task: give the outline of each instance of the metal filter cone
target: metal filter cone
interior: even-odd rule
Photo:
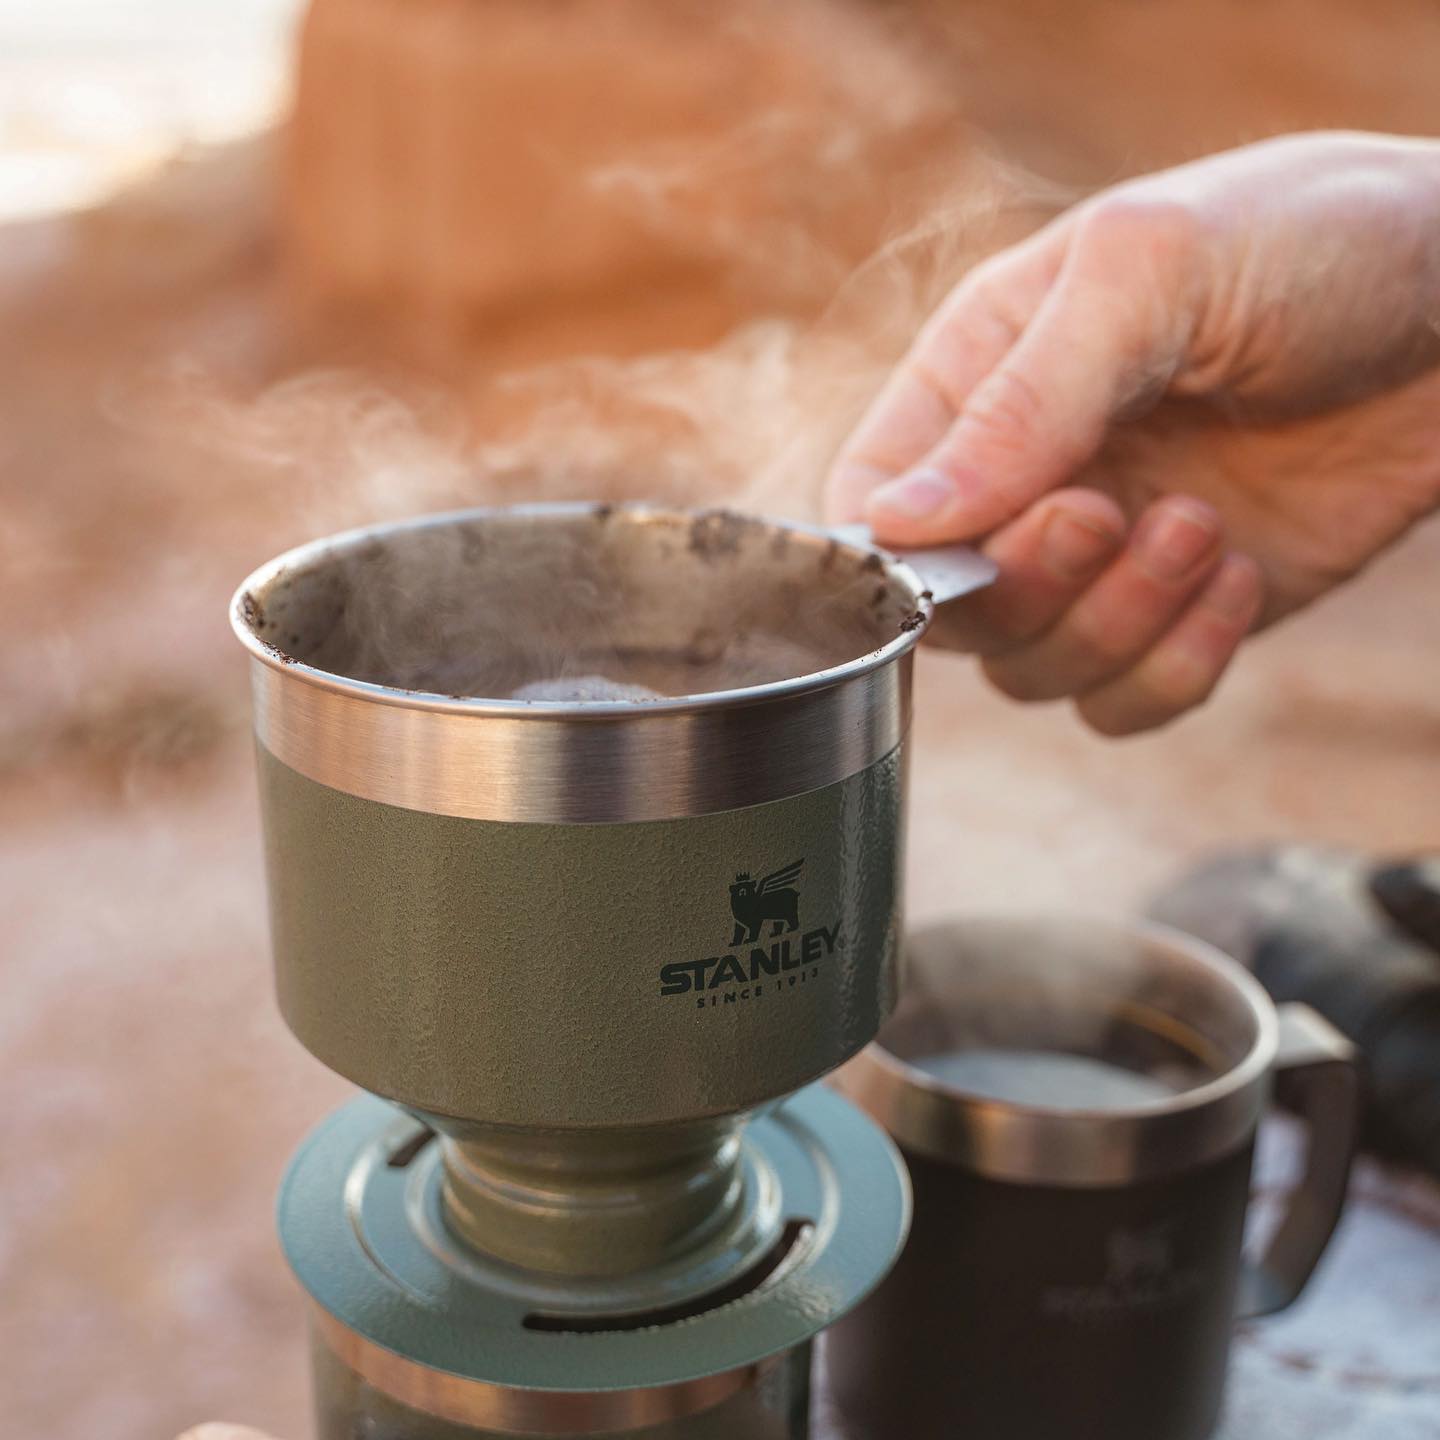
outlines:
[[[854,538],[732,515],[630,507],[559,506],[459,513],[343,536],[294,551],[254,574],[235,598],[234,625],[254,659],[256,727],[278,993],[289,1026],[321,1061],[441,1132],[422,1189],[384,1223],[456,1238],[444,1308],[511,1289],[546,1322],[547,1389],[591,1384],[566,1325],[588,1316],[711,1305],[753,1341],[758,1321],[728,1301],[801,1225],[834,1233],[787,1195],[746,1117],[830,1071],[871,1039],[894,999],[911,651],[934,615],[934,594],[913,568]],[[867,1268],[866,1289],[898,1245],[902,1184],[890,1164]],[[311,1193],[321,1228],[354,1226],[365,1180]],[[839,1287],[804,1325],[771,1335],[776,1353],[805,1342],[855,1287]],[[985,581],[984,564],[959,553],[942,572],[950,595]],[[518,1372],[484,1382],[522,1387],[541,1382]],[[323,1288],[286,1239],[312,1294]],[[482,1267],[461,1282],[458,1255]]]

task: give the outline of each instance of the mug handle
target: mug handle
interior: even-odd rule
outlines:
[[[1297,1300],[1332,1237],[1342,1211],[1358,1135],[1361,1107],[1360,1073],[1355,1046],[1321,1016],[1303,1003],[1278,1006],[1279,1047],[1275,1064],[1275,1097],[1298,1114],[1308,1131],[1303,1173],[1298,1185],[1287,1195],[1282,1219],[1261,1254],[1247,1263],[1242,1273],[1237,1311],[1240,1319],[1254,1319],[1280,1311]]]

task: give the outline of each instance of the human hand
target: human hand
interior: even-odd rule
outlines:
[[[1001,569],[996,585],[960,604],[954,639],[980,654],[998,688],[1022,701],[1074,697],[1081,715],[1100,732],[1121,735],[1162,724],[1206,698],[1247,631],[1302,606],[1352,574],[1440,501],[1440,143],[1319,133],[1266,142],[1120,185],[1075,207],[1033,237],[976,267],[931,319],[838,457],[829,480],[826,505],[835,521],[868,520],[882,541],[904,546],[979,539]]]

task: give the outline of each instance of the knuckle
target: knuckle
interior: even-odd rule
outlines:
[[[917,348],[931,350],[944,349],[958,340],[973,340],[977,327],[987,327],[997,337],[1017,337],[1023,326],[1016,312],[1011,288],[1002,255],[992,257],[969,272],[948,294],[921,329],[917,338]]]
[[[1039,390],[1014,366],[1006,365],[997,370],[976,392],[966,410],[966,424],[983,433],[1000,448],[1020,451],[1028,446],[1037,424],[1044,414],[1045,402]]]
[[[984,607],[984,629],[973,634],[968,649],[985,660],[998,663],[1043,638],[1046,627],[1046,618],[1018,614],[987,603]]]
[[[950,380],[945,357],[932,345],[918,348],[909,358],[906,368],[909,378],[924,391],[945,411],[953,414],[956,404],[953,385]]]
[[[1012,604],[1002,608],[998,602],[987,606],[987,614],[990,618],[989,637],[991,642],[983,653],[996,659],[1041,641],[1056,620],[1054,605],[1037,602],[1029,604]]]
[[[1113,190],[1095,200],[1078,226],[1077,241],[1087,249],[1098,251],[1130,264],[1136,254],[1182,256],[1190,253],[1199,245],[1205,225],[1195,207],[1171,196],[1153,193],[1138,187]]]
[[[1174,717],[1168,714],[1158,714],[1115,702],[1099,702],[1081,698],[1076,704],[1076,711],[1089,728],[1106,738],[1119,739],[1161,727]]]
[[[998,322],[1019,329],[1019,322],[1014,303],[1013,260],[1011,251],[1001,250],[974,265],[955,287],[942,308],[942,313],[970,316],[977,312],[991,314]]]
[[[978,267],[965,282],[967,317],[981,316],[994,327],[996,333],[1014,340],[1024,328],[1024,318],[1017,301],[1014,282],[1004,256]]]
[[[1219,676],[1189,656],[1157,656],[1105,690],[1080,699],[1077,706],[1086,723],[1102,734],[1115,737],[1157,728],[1174,720],[1205,701],[1216,686]]]
[[[1139,659],[1140,649],[1131,635],[1116,626],[1102,623],[1099,619],[1088,620],[1082,610],[1066,626],[1064,644],[1076,667],[1096,679],[1096,684],[1107,679]]]
[[[1176,714],[1200,704],[1209,697],[1218,682],[1222,667],[1210,666],[1188,652],[1161,648],[1147,665],[1143,666],[1137,676],[1142,693],[1150,697],[1154,704]]]
[[[1140,732],[1162,722],[1153,722],[1140,716],[1130,708],[1110,702],[1097,701],[1087,698],[1079,698],[1075,705],[1076,712],[1090,729],[1107,738],[1123,738]]]
[[[989,683],[1002,694],[1013,701],[1026,704],[1040,703],[1056,698],[1044,685],[1042,672],[1020,659],[1009,656],[982,660],[982,670]]]

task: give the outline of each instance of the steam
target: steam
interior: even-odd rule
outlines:
[[[983,914],[917,931],[908,942],[906,985],[899,1005],[879,1036],[884,1048],[963,1092],[1060,1108],[1106,1108],[1159,1098],[1210,1080],[1243,1059],[1254,1036],[1240,1018],[1245,1008],[1197,965],[1178,965],[1162,941],[1099,919],[1002,918]]]
[[[413,691],[461,697],[642,702],[664,696],[698,695],[789,678],[849,661],[894,639],[916,599],[867,554],[730,513],[581,507],[543,514],[510,512],[395,528],[332,546],[246,593],[243,609],[251,629],[284,660],[298,659],[332,673]]]
[[[1066,198],[999,162],[964,129],[950,77],[933,65],[921,30],[870,8],[804,0],[792,10],[738,6],[722,24],[776,69],[726,124],[717,122],[703,140],[625,142],[576,181],[595,206],[627,212],[657,238],[655,258],[706,255],[715,289],[733,288],[737,313],[752,315],[711,345],[624,357],[584,355],[518,369],[474,358],[504,354],[481,337],[453,360],[449,383],[337,369],[308,372],[248,395],[207,360],[177,360],[110,388],[109,412],[153,441],[243,478],[248,522],[275,541],[252,558],[337,530],[446,509],[537,500],[652,501],[816,520],[828,462],[897,357],[946,291],[977,258]],[[707,599],[685,622],[639,641],[613,609],[614,579],[600,576],[573,539],[569,554],[510,535],[503,553],[487,548],[483,585],[464,536],[441,531],[347,577],[344,626],[272,624],[267,636],[280,650],[390,683],[449,694],[579,694],[603,683],[639,697],[758,683],[854,657],[878,643],[870,617],[846,631],[837,614],[876,606],[873,576],[820,587],[783,613],[759,618]],[[889,595],[879,605],[892,634],[907,610]],[[675,588],[636,601],[676,613]],[[575,615],[609,616],[580,637]],[[616,282],[644,290],[643,267]]]
[[[586,675],[565,679],[545,680],[529,682],[514,689],[508,697],[522,701],[607,702],[620,701],[651,701],[661,698],[660,693],[645,686],[616,682],[599,675]]]
[[[821,314],[807,321],[771,317],[745,325],[711,347],[622,358],[586,356],[498,375],[485,390],[483,429],[456,399],[437,387],[382,385],[359,374],[330,370],[287,381],[246,402],[229,399],[202,375],[179,370],[155,424],[182,428],[255,473],[255,490],[305,519],[301,539],[356,525],[450,508],[533,500],[654,501],[681,507],[714,506],[813,521],[829,459],[916,328],[1003,222],[1038,202],[1039,189],[981,154],[952,172],[949,192],[850,273]],[[774,577],[752,562],[727,574],[649,554],[594,556],[595,528],[583,525],[536,534],[510,526],[502,543],[453,527],[412,533],[382,554],[346,561],[342,623],[313,597],[300,607],[303,620],[282,623],[268,599],[264,636],[281,651],[358,678],[444,695],[586,700],[698,694],[782,679],[855,658],[892,638],[913,606],[867,576]],[[624,573],[625,565],[668,570],[663,586]]]
[[[249,394],[191,356],[176,356],[141,371],[136,378],[112,380],[102,400],[110,419],[152,442],[170,445],[199,462],[221,463],[243,483],[255,511],[281,512],[301,540],[332,530],[460,504],[475,504],[477,469],[470,451],[469,424],[456,398],[440,387],[406,379],[380,380],[361,371],[335,368],[308,371]]]
[[[896,231],[862,262],[841,272],[841,254],[827,252],[837,279],[820,314],[805,320],[772,316],[742,326],[712,347],[623,358],[582,356],[501,376],[492,386],[487,408],[499,417],[476,449],[482,484],[491,493],[559,498],[655,498],[689,505],[722,503],[747,510],[813,521],[820,514],[822,482],[830,460],[899,355],[952,285],[1003,234],[1022,228],[1063,201],[1063,194],[974,149],[937,181],[920,215]],[[751,234],[745,238],[758,263],[764,246]],[[821,253],[814,235],[807,231],[811,257]],[[653,205],[669,188],[649,193]]]

